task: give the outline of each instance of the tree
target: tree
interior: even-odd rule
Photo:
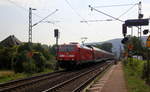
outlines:
[[[53,47],[48,47],[51,49],[49,49],[51,54],[54,56],[56,56],[56,45],[51,46]]]
[[[24,72],[28,73],[41,72],[46,68],[53,65],[55,63],[54,56],[50,53],[52,52],[50,52],[52,48],[47,46],[48,45],[42,45],[39,43],[34,44],[36,43],[28,44],[30,43],[26,43],[19,45],[19,46],[7,47],[0,46],[0,69],[12,69],[16,72]]]
[[[46,60],[44,56],[43,57],[42,53],[38,52],[36,53],[34,53],[33,58],[35,61],[36,67],[38,68],[38,72],[40,72],[44,70],[46,64]]]
[[[25,43],[21,45],[20,45],[17,50],[18,54],[19,53],[26,50],[27,51],[32,51],[32,48],[33,44],[31,43]]]
[[[0,47],[0,69],[11,69],[12,67],[12,60],[15,55],[16,51],[16,47]]]
[[[142,55],[143,57],[144,53],[143,54],[144,50],[146,50],[144,45],[143,44],[142,40],[134,36],[133,37],[129,37],[129,38],[128,42],[124,45],[124,47],[126,51],[126,52],[130,52],[128,51],[132,52],[132,55]],[[133,48],[130,48],[131,47]]]
[[[17,52],[16,58],[14,58],[14,70],[17,72],[25,72],[29,73],[40,72],[45,71],[43,70],[47,67],[45,66],[49,66],[50,63],[49,62],[51,58],[52,58],[48,48],[49,47],[44,45],[44,47],[39,43],[34,44],[30,44],[30,45],[27,43],[25,43],[18,47]]]
[[[141,40],[138,38],[134,36],[135,37],[131,37],[129,44],[131,43],[133,46],[133,53],[137,55],[142,55],[143,50],[144,48],[142,40]]]

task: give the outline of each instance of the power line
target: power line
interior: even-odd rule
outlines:
[[[90,0],[91,1],[94,5],[94,0]]]
[[[44,20],[50,16],[54,14],[59,10],[57,8],[56,10],[45,17],[41,20],[31,26],[33,27],[40,23]]]
[[[19,5],[13,1],[9,0],[7,0],[8,2],[12,4],[21,9],[27,12],[28,12],[28,9],[25,8]],[[34,13],[31,13],[40,18],[44,18]]]
[[[17,4],[13,1],[9,0],[7,0],[8,2],[16,6],[17,7],[26,11],[27,9]]]
[[[120,4],[116,5],[111,5],[99,6],[93,6],[96,8],[109,7],[116,7],[125,6],[136,5],[134,4]],[[135,4],[138,5],[138,3]]]
[[[81,23],[86,22],[93,22],[106,21],[115,21],[111,19],[107,19],[105,20],[92,20],[84,21],[80,21]],[[116,18],[118,19],[124,15],[128,12],[134,7],[136,7],[134,6],[138,4],[135,4],[127,10],[118,17]]]
[[[91,6],[91,5],[88,6],[92,9],[90,10],[94,10],[107,16],[119,21],[124,22],[124,21],[119,19],[119,18],[114,17],[110,15],[98,10],[92,7]]]
[[[13,1],[9,0],[7,0],[8,2],[23,10],[27,12],[29,12],[28,9],[25,8],[19,5]],[[31,13],[34,15],[39,18],[43,18],[42,19],[44,18],[40,16],[35,13]],[[53,14],[50,13],[45,19]],[[57,9],[56,10],[57,12]]]
[[[138,4],[134,4],[133,6],[128,9],[128,10],[121,14],[118,18],[122,17],[124,15],[137,5]]]
[[[84,21],[80,21],[81,23],[88,22],[94,22],[107,21],[115,21],[111,19],[107,19],[105,20],[90,20]]]
[[[65,0],[66,2],[69,6],[76,14],[77,15],[83,20],[86,21],[79,13],[75,10],[69,2],[68,0]],[[87,21],[86,23],[88,24]]]

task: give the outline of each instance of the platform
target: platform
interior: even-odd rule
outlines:
[[[104,75],[103,77],[98,80],[93,84],[92,84],[88,90],[86,91],[89,92],[127,92],[127,88],[125,82],[123,70],[121,62],[120,61],[117,65],[113,65]]]

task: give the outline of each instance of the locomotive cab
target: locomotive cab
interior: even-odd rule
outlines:
[[[57,59],[58,63],[60,66],[60,67],[64,68],[68,67],[67,68],[74,66],[72,65],[76,65],[76,62],[73,62],[77,60],[77,56],[78,52],[77,54],[78,51],[77,44],[71,44],[67,45],[63,44],[65,45],[60,45],[59,47]]]

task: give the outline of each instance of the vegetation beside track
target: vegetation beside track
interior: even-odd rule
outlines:
[[[39,73],[31,73],[33,74],[29,73],[15,73],[14,71],[8,70],[1,70],[0,73],[0,83],[8,82],[8,81],[20,79],[29,77],[38,75],[47,73],[52,72],[54,71],[51,69],[44,69],[44,71]]]
[[[5,47],[0,45],[0,83],[3,82],[10,81],[8,80],[13,80],[21,78],[24,78],[40,74],[49,72],[54,71],[56,63],[55,56],[55,51],[54,46],[41,45],[40,43],[35,43],[31,44],[27,43],[23,43],[23,44],[16,46],[9,47]]]
[[[145,80],[142,79],[143,73],[143,68],[145,61],[134,59],[128,58],[130,59],[127,59],[123,61],[124,65],[124,72],[127,85],[128,89],[128,92],[150,92],[150,86],[145,83]]]

